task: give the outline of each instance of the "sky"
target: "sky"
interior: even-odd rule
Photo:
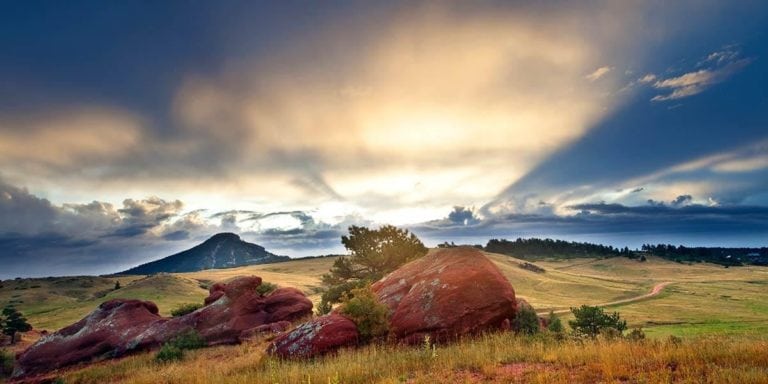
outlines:
[[[489,238],[548,237],[634,247],[650,242],[705,246],[768,246],[768,3],[761,1],[530,2],[502,1],[322,1],[129,1],[35,1],[6,3],[0,16],[0,277],[112,273],[189,248],[219,231],[233,232],[274,252],[294,257],[345,252],[339,240],[348,226],[392,224],[410,229],[431,246],[444,241],[485,244]]]

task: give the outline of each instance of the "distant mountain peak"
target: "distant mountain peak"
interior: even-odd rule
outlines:
[[[205,269],[238,267],[242,266],[280,262],[289,260],[288,256],[279,256],[266,251],[262,246],[243,241],[238,234],[227,232],[215,234],[200,244],[185,251],[151,262],[132,268],[120,274],[136,274],[145,275],[163,272],[171,273],[200,271]]]
[[[214,235],[207,239],[205,242],[215,241],[232,240],[241,240],[240,236],[237,234],[229,232],[222,232]]]

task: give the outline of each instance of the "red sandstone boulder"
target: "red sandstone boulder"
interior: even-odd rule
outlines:
[[[239,337],[241,341],[245,341],[263,335],[272,335],[279,334],[287,330],[291,326],[291,322],[285,321],[280,321],[278,322],[261,325],[241,332]]]
[[[278,323],[270,329],[287,328],[287,323],[311,314],[313,304],[299,291],[292,288],[280,288],[265,297],[257,293],[256,288],[262,283],[259,277],[252,276],[239,278],[226,284],[215,284],[211,289],[205,307],[184,316],[173,318],[164,318],[158,315],[158,308],[154,303],[146,301],[121,299],[110,300],[102,304],[85,318],[76,323],[51,334],[41,337],[39,341],[20,354],[14,377],[27,376],[94,359],[118,357],[133,352],[154,348],[182,333],[191,330],[198,332],[209,345],[240,342],[244,338],[251,336],[257,327]]]
[[[272,354],[285,358],[307,358],[316,356],[336,350],[342,347],[356,345],[358,341],[358,331],[354,322],[338,314],[331,314],[324,316],[318,317],[303,324],[292,331],[279,336],[273,341],[268,350]]]
[[[102,356],[117,357],[134,348],[147,348],[149,343],[158,344],[158,340],[146,339],[140,344],[133,345],[134,341],[152,325],[167,321],[158,315],[158,308],[154,303],[146,301],[117,299],[105,302],[85,318],[52,334],[43,336],[32,346],[18,356],[18,363],[13,376],[19,376],[39,373]]]
[[[398,339],[406,343],[421,343],[427,334],[432,340],[443,341],[463,335],[477,333],[487,330],[508,328],[510,320],[515,318],[516,302],[513,288],[495,265],[477,249],[465,247],[440,249],[405,265],[373,284],[372,288],[379,298],[390,309],[390,332]]]

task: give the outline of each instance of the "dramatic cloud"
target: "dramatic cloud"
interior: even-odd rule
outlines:
[[[657,76],[649,73],[642,77],[638,79],[637,78],[637,82],[642,83],[650,83],[654,82],[657,78]]]
[[[337,238],[352,224],[374,226],[387,223],[411,228],[431,244],[466,236],[558,235],[615,236],[621,231],[665,238],[717,232],[755,237],[765,226],[735,208],[768,206],[768,164],[765,91],[764,3],[599,1],[588,4],[479,1],[345,3],[308,7],[288,2],[257,2],[144,5],[123,4],[120,12],[103,12],[112,5],[79,5],[39,4],[1,15],[10,29],[0,40],[0,136],[0,259],[14,261],[1,274],[106,273],[184,249],[219,231],[233,231],[274,251],[293,256],[344,251]],[[19,261],[34,260],[38,270],[26,271]]]
[[[219,73],[184,73],[169,102],[168,120],[136,119],[117,114],[90,120],[67,113],[60,116],[32,115],[44,127],[66,119],[68,134],[48,140],[41,136],[13,138],[15,149],[38,140],[56,144],[55,150],[46,149],[27,159],[20,150],[0,168],[9,179],[38,191],[56,191],[51,198],[60,203],[77,199],[77,192],[55,190],[65,180],[79,191],[93,191],[116,205],[126,189],[131,194],[158,190],[187,202],[190,208],[226,209],[226,200],[239,199],[245,191],[259,198],[244,208],[266,211],[285,207],[309,209],[330,201],[349,201],[351,213],[388,217],[403,214],[420,221],[455,204],[480,204],[543,158],[585,133],[622,100],[605,97],[617,84],[607,76],[585,88],[584,73],[592,72],[609,53],[605,46],[618,46],[643,26],[632,17],[635,6],[603,4],[610,17],[574,7],[545,11],[513,4],[481,7],[471,11],[452,3],[430,3],[366,17],[364,28],[353,19],[341,24],[331,21],[318,25],[311,35],[286,43],[264,55],[229,61]],[[79,169],[77,178],[47,170],[20,172],[19,162],[41,165],[43,160]],[[579,28],[582,19],[590,19],[593,29]],[[608,66],[595,71],[595,79],[607,73]],[[213,208],[209,193],[221,197]],[[615,24],[616,17],[626,21],[621,28]]]
[[[591,81],[595,81],[601,78],[608,73],[614,68],[612,67],[604,66],[599,68],[598,68],[593,72],[585,76],[585,78]]]
[[[653,85],[654,88],[671,90],[671,93],[664,95],[656,95],[650,100],[655,101],[663,101],[679,99],[695,95],[700,93],[711,86],[725,80],[748,65],[753,59],[738,59],[739,53],[735,51],[728,50],[711,53],[700,65],[711,64],[715,66],[711,68],[702,69],[684,74],[679,76],[656,81]]]
[[[68,171],[95,172],[130,153],[134,152],[143,139],[143,128],[141,120],[125,112],[101,108],[81,107],[48,112],[21,117],[0,115],[0,163],[4,172],[18,176],[28,172],[57,177],[56,172],[64,170]]]

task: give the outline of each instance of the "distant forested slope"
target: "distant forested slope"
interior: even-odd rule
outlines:
[[[599,244],[548,239],[531,238],[527,239],[519,238],[513,241],[504,239],[491,239],[484,248],[488,252],[504,254],[527,260],[538,260],[548,258],[589,258],[626,257],[635,259],[644,260],[647,254],[678,262],[707,262],[727,266],[752,265],[768,265],[768,248],[685,247],[661,244],[655,245],[645,244],[638,250],[631,250],[627,247],[621,248]]]

